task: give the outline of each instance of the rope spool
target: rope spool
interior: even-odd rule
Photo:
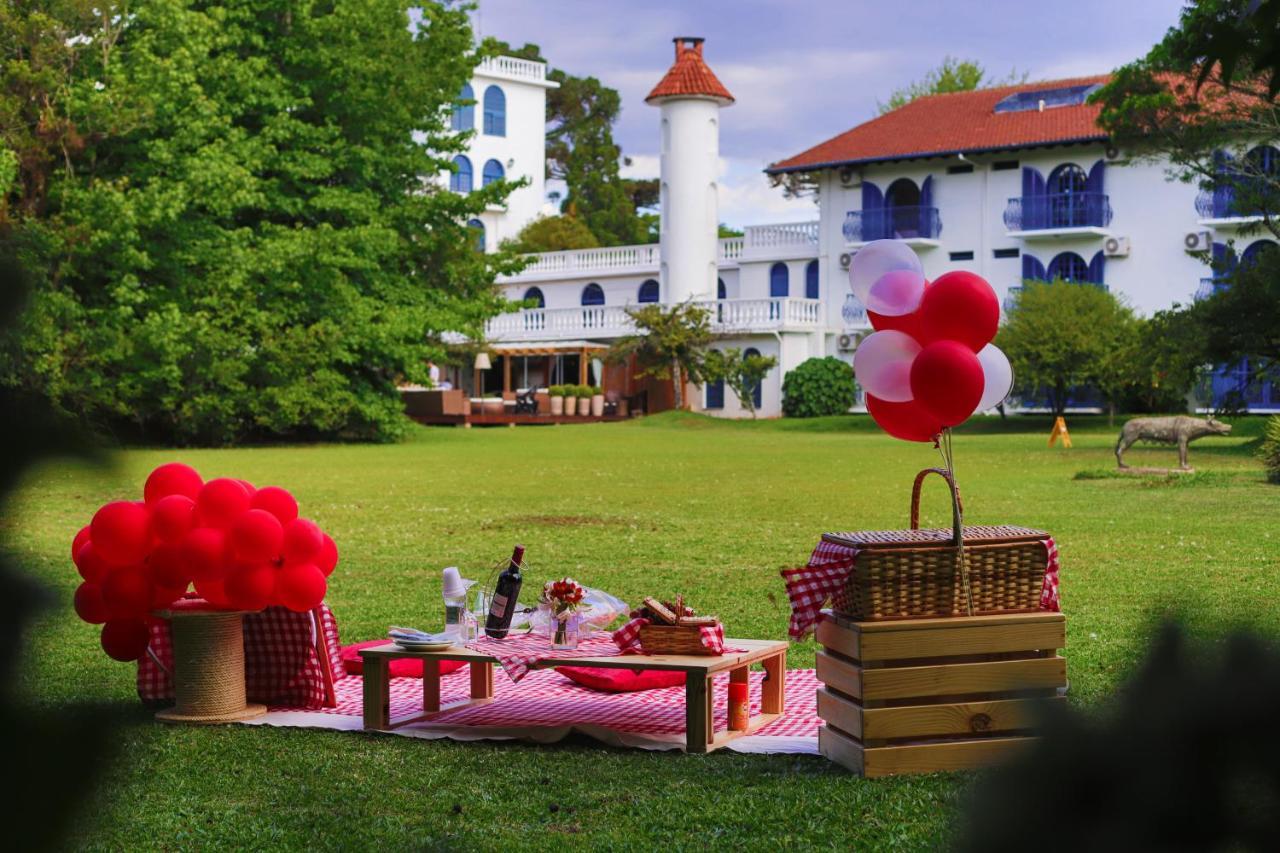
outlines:
[[[175,707],[158,712],[156,716],[160,721],[208,724],[237,721],[259,716],[267,712],[264,705],[246,703],[242,612],[179,610],[169,613],[173,642],[173,677],[176,702]]]

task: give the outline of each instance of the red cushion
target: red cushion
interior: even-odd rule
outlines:
[[[627,669],[580,667],[557,667],[556,671],[575,682],[595,690],[618,693],[639,691],[685,685],[685,673],[678,671],[654,670],[644,670],[636,671]]]
[[[386,644],[387,640],[378,639],[345,646],[340,650],[344,669],[347,673],[359,675],[363,673],[363,662],[358,652],[362,649]],[[390,662],[389,673],[392,678],[401,677],[422,678],[422,659],[398,658]],[[445,660],[440,662],[441,675],[451,673],[466,665],[466,662]]]

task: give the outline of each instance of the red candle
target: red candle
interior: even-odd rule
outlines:
[[[749,711],[749,685],[744,682],[731,682],[728,686],[728,726],[730,730],[741,731],[748,729]]]

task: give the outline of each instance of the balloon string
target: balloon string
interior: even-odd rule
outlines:
[[[965,596],[967,612],[971,617],[974,613],[970,580],[963,540],[963,517],[955,474],[953,445],[951,428],[943,429],[936,444],[943,459],[944,466],[951,480],[953,511],[953,519],[955,526],[957,560],[961,576],[962,588]]]

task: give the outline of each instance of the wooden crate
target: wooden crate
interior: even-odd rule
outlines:
[[[817,654],[818,714],[825,722],[819,733],[819,750],[830,759],[866,777],[970,769],[996,763],[1031,741],[1037,703],[1064,701],[1058,689],[1067,686],[1065,660],[1056,653],[1065,646],[1065,619],[1057,612],[870,622],[850,621],[826,612],[816,632],[823,649]]]

